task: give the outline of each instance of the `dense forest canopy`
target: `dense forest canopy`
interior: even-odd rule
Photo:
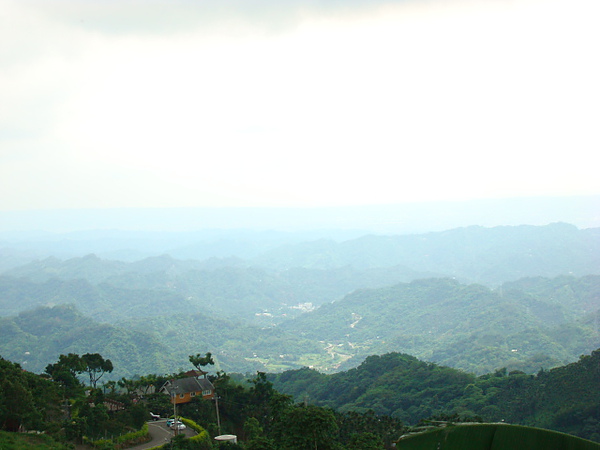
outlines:
[[[427,417],[454,416],[463,420],[515,423],[567,432],[598,441],[600,437],[600,395],[596,388],[600,373],[600,348],[589,355],[582,355],[579,361],[549,370],[541,370],[534,376],[518,371],[508,371],[504,368],[480,376],[422,361],[408,355],[396,353],[368,357],[359,367],[347,371],[328,375],[307,368],[270,375],[275,388],[296,398],[308,398],[316,404],[340,411],[373,411],[377,414],[392,416],[412,425]]]
[[[579,278],[570,276],[528,278],[504,284],[496,289],[474,284],[464,284],[452,279],[421,279],[384,288],[358,290],[333,303],[324,304],[320,308],[288,316],[278,325],[260,326],[261,321],[270,319],[269,313],[256,312],[261,316],[259,322],[241,320],[188,308],[190,301],[179,303],[157,291],[146,297],[135,292],[129,296],[107,285],[95,286],[86,281],[48,281],[41,284],[23,281],[16,287],[15,280],[0,277],[0,285],[6,286],[4,301],[14,305],[20,296],[43,304],[60,298],[77,301],[76,305],[45,306],[0,319],[0,352],[34,371],[42,369],[61,353],[94,352],[105,354],[116,363],[115,378],[153,370],[172,371],[180,367],[179,361],[194,350],[196,343],[219,349],[215,354],[217,367],[229,371],[278,371],[311,366],[330,372],[356,366],[368,355],[399,351],[427,360],[481,374],[503,367],[532,373],[570,362],[600,346],[598,307],[600,303],[600,276],[591,275]],[[81,310],[94,311],[93,320]],[[50,284],[61,286],[52,290]],[[78,293],[77,286],[86,288]]]

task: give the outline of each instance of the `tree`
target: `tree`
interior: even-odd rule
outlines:
[[[267,380],[266,373],[258,371],[256,375],[250,382],[253,385],[250,389],[251,396],[252,398],[252,402],[256,404],[266,404],[270,400],[273,395],[275,391],[271,382]]]
[[[278,437],[277,441],[282,444],[283,448],[303,450],[317,449],[322,450],[339,449],[340,445],[336,441],[338,429],[333,411],[312,405],[295,405],[284,412],[279,419],[277,430]]]
[[[158,392],[147,395],[145,399],[145,403],[149,411],[153,412],[154,414],[158,414],[162,417],[167,416],[173,412],[173,408],[170,397],[161,393]],[[181,415],[191,418],[198,422],[197,417],[194,416],[186,411],[186,412]],[[208,402],[203,402],[203,404],[208,404]],[[184,404],[183,407],[184,407],[188,404]],[[211,411],[214,410],[211,406]]]
[[[0,357],[0,429],[16,431],[22,426],[28,429],[45,430],[51,421],[61,416],[61,389],[59,384],[50,380],[46,377],[27,372],[18,364],[6,360]]]
[[[382,439],[374,433],[368,432],[358,434],[354,434],[351,438],[349,444],[349,448],[356,450],[379,450],[384,449],[384,445]]]
[[[144,395],[148,395],[155,388],[158,381],[158,378],[156,374],[148,374],[140,377],[136,384],[138,388]]]
[[[85,353],[81,358],[83,365],[83,371],[88,372],[91,387],[96,388],[97,382],[106,372],[113,372],[113,365],[109,358],[105,360],[99,353],[89,354],[91,353]]]
[[[263,435],[263,430],[259,423],[257,419],[253,417],[249,417],[244,423],[244,432],[246,433],[248,440],[246,444],[246,449],[251,450],[275,450],[275,446],[274,441],[264,436]]]
[[[122,377],[118,382],[117,380],[117,385],[121,388],[125,389],[128,395],[135,391],[136,387],[136,382],[133,380]]]
[[[258,418],[265,431],[269,433],[272,425],[282,413],[290,407],[292,403],[292,396],[281,394],[273,388],[273,384],[268,380],[264,372],[257,372],[257,374],[250,382],[252,385],[249,390],[247,406],[247,412],[252,416]]]
[[[77,418],[81,420],[80,425],[83,425],[84,435],[95,437],[101,436],[106,429],[107,422],[109,421],[109,417],[107,409],[103,403],[95,404],[86,401],[79,409]]]
[[[210,352],[206,352],[205,356],[201,356],[199,353],[195,355],[189,355],[189,361],[199,370],[203,370],[200,368],[209,365],[214,365],[214,361]]]
[[[249,439],[253,439],[262,435],[263,434],[263,430],[259,423],[257,419],[253,417],[249,417],[244,423],[244,430]]]
[[[403,422],[399,419],[388,416],[376,415],[372,409],[365,412],[350,411],[342,413],[336,412],[336,421],[339,427],[339,441],[348,446],[353,439],[359,439],[354,435],[361,435],[367,433],[373,433],[382,440],[387,449],[406,431]]]
[[[260,436],[250,440],[246,443],[246,450],[276,450],[277,448],[273,440],[262,436]]]
[[[116,381],[112,380],[109,381],[104,383],[103,384],[103,391],[106,395],[108,389],[108,393],[111,394],[115,394],[117,385]]]
[[[5,429],[13,431],[17,431],[21,425],[27,424],[31,422],[32,417],[36,415],[36,409],[33,396],[24,379],[12,366],[9,372],[2,369],[2,378],[0,381],[0,425]]]
[[[84,371],[84,364],[79,355],[70,352],[68,355],[61,354],[57,363],[53,364],[48,364],[45,369],[45,372],[51,376],[53,380],[63,385],[65,389],[65,395],[70,398],[78,392],[83,387],[77,376]]]

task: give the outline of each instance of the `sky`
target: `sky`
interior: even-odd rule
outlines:
[[[600,179],[594,155],[600,150],[600,60],[598,56],[600,4],[597,0],[451,0],[355,1],[129,0],[0,0],[0,211],[102,208],[334,206],[538,196],[600,195]]]

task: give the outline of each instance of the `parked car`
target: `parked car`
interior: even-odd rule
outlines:
[[[156,421],[160,419],[160,415],[152,413],[151,411],[150,414],[150,415],[153,420]]]
[[[177,422],[171,425],[170,428],[175,430],[183,430],[186,428],[185,424],[182,423],[178,421]]]
[[[175,423],[175,419],[171,418],[169,418],[166,423],[167,427],[173,427],[173,425],[183,425],[183,423],[179,420],[178,419]]]

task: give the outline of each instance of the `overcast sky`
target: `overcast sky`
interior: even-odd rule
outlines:
[[[596,0],[537,0],[272,1],[198,0],[192,1],[0,0],[0,210],[71,208],[221,206],[321,206],[549,195],[600,194],[597,158],[600,148],[600,61],[598,57],[600,2]]]

